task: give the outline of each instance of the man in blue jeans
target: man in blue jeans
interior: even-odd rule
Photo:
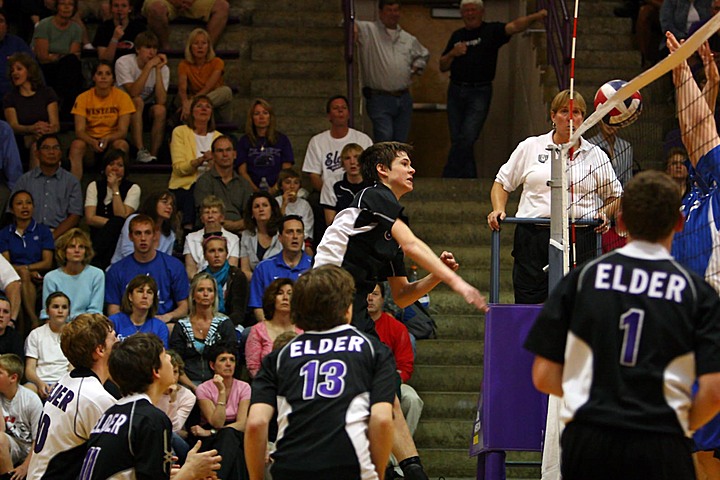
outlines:
[[[413,101],[409,91],[413,76],[422,74],[429,58],[429,51],[414,37],[399,26],[400,12],[400,4],[398,0],[380,0],[378,20],[374,22],[366,21],[356,21],[355,26],[356,37],[360,47],[359,52],[367,111],[373,123],[373,141],[378,142],[391,141],[406,142],[410,129]]]
[[[442,72],[450,71],[447,106],[451,145],[447,163],[443,172],[443,177],[456,178],[477,178],[477,172],[473,149],[488,114],[492,95],[492,82],[495,76],[499,48],[508,42],[513,34],[525,31],[533,22],[544,19],[548,12],[544,9],[530,15],[520,17],[508,23],[494,22],[484,22],[484,9],[483,0],[461,0],[460,10],[465,26],[453,32],[440,60],[440,68]]]

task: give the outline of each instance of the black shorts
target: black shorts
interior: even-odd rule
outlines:
[[[562,449],[561,471],[563,480],[607,480],[611,479],[634,480],[695,480],[695,472],[691,454],[691,440],[681,435],[667,434],[606,427],[570,422],[564,430],[561,441]]]

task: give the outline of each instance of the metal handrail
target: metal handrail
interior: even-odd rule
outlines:
[[[539,8],[545,8],[548,12],[548,16],[546,20],[546,30],[548,63],[554,68],[559,91],[569,88],[569,74],[571,54],[571,20],[565,0],[538,0],[538,4]]]
[[[489,293],[490,303],[499,303],[500,279],[500,231],[493,230],[491,236],[490,284]],[[507,224],[517,224],[550,226],[551,219],[547,218],[533,218],[507,217],[500,223]],[[573,223],[578,226],[597,226],[601,224],[601,221],[597,219],[588,219],[584,220],[577,220]],[[601,236],[598,232],[596,236],[597,245],[596,255],[599,256],[602,252],[602,245]]]
[[[346,95],[348,99],[349,115],[349,126],[354,127],[354,60],[355,38],[354,32],[355,24],[355,9],[354,0],[343,0],[343,20],[345,39],[345,59],[346,81]]]

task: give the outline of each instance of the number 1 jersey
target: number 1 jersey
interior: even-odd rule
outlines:
[[[530,333],[524,346],[535,354],[563,365],[564,406],[561,415],[563,420],[603,426],[684,435],[688,434],[688,413],[691,402],[691,387],[697,376],[720,371],[720,304],[717,293],[700,277],[681,266],[659,245],[634,240],[626,246],[590,262],[568,274],[551,294]]]

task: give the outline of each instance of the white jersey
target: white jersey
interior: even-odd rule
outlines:
[[[80,470],[91,431],[104,411],[116,403],[114,397],[107,392],[97,377],[91,370],[84,368],[77,368],[61,378],[54,388],[43,409],[39,424],[34,451],[29,467],[27,480],[76,478]]]

